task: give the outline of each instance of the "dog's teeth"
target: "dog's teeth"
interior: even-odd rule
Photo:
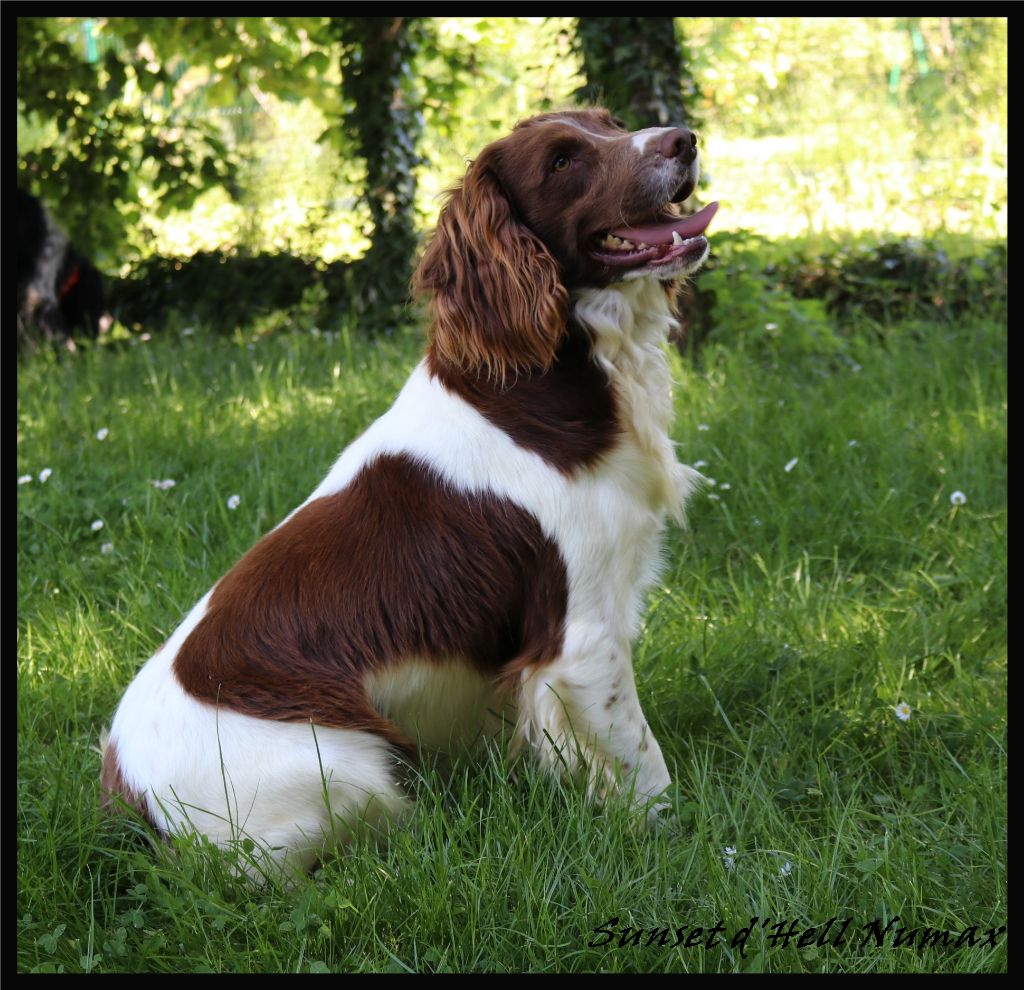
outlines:
[[[673,238],[672,242],[673,246],[678,246],[683,245],[684,241],[678,231],[673,230],[672,234]]]
[[[601,243],[601,246],[609,250],[624,251],[630,251],[635,250],[640,246],[629,240],[621,238],[612,234],[607,234]]]

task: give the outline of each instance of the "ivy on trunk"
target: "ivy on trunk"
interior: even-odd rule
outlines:
[[[393,310],[403,302],[417,244],[413,218],[416,181],[415,168],[422,162],[415,148],[421,123],[412,100],[411,66],[419,41],[417,19],[396,17],[332,18],[332,25],[342,47],[342,91],[349,108],[345,115],[346,129],[355,137],[358,153],[365,159],[367,172],[364,196],[373,221],[372,246],[362,262],[358,290],[363,308],[369,311]]]
[[[606,106],[622,119],[629,129],[680,124],[694,128],[696,123],[693,105],[697,89],[688,65],[689,59],[672,17],[580,17],[577,22],[576,42],[583,59],[583,68],[587,83],[574,94],[581,100]]]

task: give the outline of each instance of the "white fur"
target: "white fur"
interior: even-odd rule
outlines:
[[[677,129],[672,127],[655,127],[641,130],[633,133],[631,139],[634,148],[640,153],[644,153],[649,142],[667,132]]]
[[[198,831],[223,848],[247,838],[255,840],[269,860],[288,869],[307,869],[334,835],[348,836],[350,826],[359,820],[372,822],[383,813],[398,814],[407,802],[394,781],[395,762],[386,743],[368,732],[262,720],[196,701],[184,691],[170,669],[178,650],[204,615],[211,591],[197,604],[161,650],[148,661],[123,696],[108,737],[116,745],[122,774],[128,786],[143,794],[152,821],[166,832]]]
[[[470,747],[481,739],[499,734],[509,721],[514,722],[515,712],[506,710],[506,702],[491,679],[483,676],[466,663],[450,661],[439,664],[433,661],[409,659],[397,667],[389,667],[368,676],[364,682],[375,709],[399,727],[406,736],[428,749],[447,752]]]
[[[676,461],[668,431],[672,412],[669,371],[662,345],[672,324],[666,296],[653,278],[580,293],[574,315],[596,334],[596,358],[614,383],[627,430],[595,467],[567,477],[505,434],[417,365],[391,409],[343,452],[307,502],[344,489],[361,469],[382,454],[412,454],[459,492],[484,492],[507,499],[531,513],[562,554],[569,582],[563,651],[555,661],[520,675],[517,738],[533,747],[549,767],[585,768],[595,796],[624,787],[641,806],[657,799],[671,782],[665,762],[640,708],[630,657],[645,593],[658,571],[659,537],[667,513],[681,519],[684,503],[701,476]],[[221,846],[248,835],[269,846],[272,860],[302,868],[357,820],[401,812],[407,801],[395,781],[393,758],[384,742],[367,732],[302,725],[257,719],[193,700],[179,685],[170,668],[177,652],[206,610],[208,593],[127,689],[110,730],[126,784],[143,793],[157,825],[172,832],[195,827]],[[454,662],[439,667],[411,657],[407,664],[368,679],[370,694],[381,711],[427,745],[445,747],[467,742],[501,724],[492,685]]]

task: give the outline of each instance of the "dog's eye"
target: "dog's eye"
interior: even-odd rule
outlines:
[[[554,171],[558,172],[562,172],[570,168],[571,164],[571,160],[566,155],[560,155],[555,158],[552,166]]]

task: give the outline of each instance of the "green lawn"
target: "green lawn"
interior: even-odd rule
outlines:
[[[207,849],[182,849],[176,860],[155,855],[134,829],[97,820],[98,736],[138,666],[235,559],[310,492],[342,447],[388,406],[418,355],[418,339],[401,335],[376,344],[281,334],[250,344],[196,334],[63,356],[40,354],[20,364],[18,432],[18,516],[18,957],[20,970],[169,971],[510,970],[924,972],[1005,970],[1006,936],[987,947],[985,930],[1006,925],[1006,407],[1005,328],[997,317],[891,327],[886,346],[862,347],[851,361],[706,348],[698,365],[676,361],[679,456],[717,481],[691,505],[689,530],[668,532],[668,563],[634,650],[641,700],[674,774],[675,821],[639,832],[615,808],[595,811],[568,785],[538,777],[528,759],[508,771],[499,752],[457,762],[451,776],[425,770],[418,810],[385,848],[352,847],[297,889],[251,888]],[[896,928],[961,932],[973,926],[958,948],[920,933],[893,946]],[[881,946],[870,933],[898,917]],[[780,921],[793,938],[772,940]]]

